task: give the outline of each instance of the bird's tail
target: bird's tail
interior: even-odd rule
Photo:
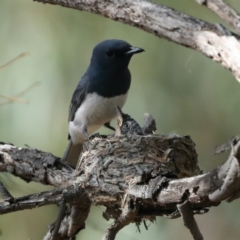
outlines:
[[[71,140],[70,139],[67,147],[62,158],[63,163],[64,162],[68,162],[68,164],[74,168],[76,167],[80,154],[82,150],[82,143],[75,145],[73,144]]]

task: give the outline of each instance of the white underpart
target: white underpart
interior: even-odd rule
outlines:
[[[84,101],[78,109],[76,113],[73,121],[69,122],[69,132],[72,141],[74,145],[80,143],[84,141],[86,137],[83,133],[82,130],[85,124],[87,127],[87,131],[89,135],[98,130],[101,126],[115,118],[117,114],[116,108],[118,105],[121,109],[126,102],[127,96],[127,92],[126,94],[110,98],[105,98],[100,96],[95,93],[92,93],[87,95],[86,99]]]

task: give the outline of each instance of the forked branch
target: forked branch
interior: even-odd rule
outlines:
[[[45,237],[45,240],[51,239],[52,233],[59,239],[67,239],[76,235],[80,230],[84,229],[85,223],[91,204],[102,205],[107,208],[105,215],[115,220],[108,228],[103,239],[113,239],[117,232],[126,225],[132,222],[139,224],[145,219],[152,220],[157,216],[166,216],[170,218],[175,218],[181,215],[185,218],[185,223],[193,234],[197,232],[195,239],[201,239],[196,226],[188,225],[188,218],[182,208],[185,201],[193,214],[202,214],[207,212],[209,207],[218,205],[221,201],[226,200],[230,201],[239,197],[240,175],[239,159],[240,143],[236,138],[232,143],[232,150],[228,159],[225,163],[209,173],[201,174],[196,162],[196,156],[194,145],[189,137],[169,136],[136,136],[126,135],[126,136],[102,138],[95,137],[87,144],[75,175],[72,169],[62,163],[54,156],[32,148],[20,149],[12,145],[0,144],[0,171],[7,171],[28,181],[36,181],[59,187],[51,191],[18,198],[14,198],[1,186],[4,202],[0,203],[0,214],[8,213],[52,204],[69,205],[59,217],[61,222],[56,222]],[[38,172],[45,168],[46,179]],[[190,176],[181,179],[181,176]],[[40,157],[41,161],[35,162]]]
[[[101,15],[108,18],[136,27],[162,38],[172,41],[176,43],[196,50],[202,53],[206,56],[219,63],[226,68],[230,70],[237,80],[240,81],[240,56],[239,51],[240,47],[239,36],[231,32],[220,24],[212,24],[177,11],[171,8],[145,0],[92,0],[39,0],[33,0],[40,2],[53,4],[75,9],[82,10]],[[239,23],[237,14],[237,19],[234,20]]]

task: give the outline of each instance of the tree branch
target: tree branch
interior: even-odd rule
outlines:
[[[0,171],[4,172],[8,172],[28,182],[31,181],[39,182],[43,184],[55,186],[55,187],[64,186],[65,183],[70,183],[72,177],[75,171],[69,166],[58,160],[61,160],[51,154],[43,152],[36,149],[28,148],[18,148],[12,145],[6,144],[0,142]]]
[[[85,229],[85,222],[88,216],[90,209],[91,204],[87,197],[87,195],[83,194],[82,194],[80,199],[73,204],[68,208],[67,207],[66,209],[64,205],[59,206],[61,207],[59,213],[59,215],[55,223],[51,226],[49,231],[48,232],[45,236],[43,240],[53,240],[53,236],[55,240],[63,240],[71,238],[75,236],[80,231],[84,229]]]
[[[51,154],[29,148],[18,148],[12,145],[0,143],[0,171],[6,171],[27,181],[34,181],[59,187],[51,191],[31,195],[18,198],[14,198],[0,182],[0,192],[4,201],[0,205],[0,214],[4,214],[51,204],[57,204],[61,206],[56,222],[52,225],[43,240],[64,240],[75,237],[78,232],[85,228],[85,222],[88,216],[91,204],[102,205],[106,207],[103,217],[108,220],[113,217],[114,221],[106,230],[102,240],[114,240],[118,231],[131,222],[135,222],[138,226],[146,220],[154,220],[156,216],[166,216],[170,218],[176,218],[182,215],[185,224],[190,230],[195,240],[203,238],[193,217],[194,214],[206,213],[211,206],[215,206],[224,200],[231,201],[240,197],[239,185],[240,181],[240,139],[236,137],[232,140],[231,145],[232,150],[228,160],[218,168],[206,174],[202,174],[198,166],[195,145],[189,136],[181,137],[177,135],[136,135],[128,134],[126,123],[131,133],[135,127],[142,130],[135,120],[128,115],[119,112],[118,119],[118,132],[120,136],[102,136],[98,134],[91,137],[83,144],[83,151],[75,171],[70,167]],[[155,123],[152,117],[147,117],[144,125],[146,129],[155,129]],[[124,131],[128,135],[121,135]]]
[[[143,30],[154,34],[159,37],[163,38],[193,49],[201,52],[206,56],[219,63],[226,68],[230,70],[237,80],[240,81],[240,55],[236,49],[240,49],[240,37],[232,33],[222,26],[208,23],[208,22],[192,17],[162,5],[153,3],[145,0],[92,0],[74,0],[70,1],[66,0],[33,0],[39,2],[59,5],[65,7],[86,11],[98,14],[129,25],[137,27]]]
[[[190,231],[192,235],[194,240],[203,240],[203,237],[199,229],[196,221],[194,217],[193,212],[191,208],[191,206],[187,200],[183,203],[178,205],[178,209],[181,214],[182,218],[183,218],[184,224]]]
[[[17,56],[6,63],[0,66],[0,70],[8,66],[18,60],[26,56],[27,54],[28,56],[28,52],[23,52],[25,53],[22,53]]]
[[[52,204],[59,204],[60,208],[59,215],[55,223],[50,226],[50,229],[44,238],[44,240],[64,240],[74,236],[81,230],[85,228],[85,222],[88,216],[90,209],[91,204],[85,192],[81,187],[74,186],[70,186],[65,188],[59,189],[54,189],[54,190],[17,198],[4,198],[4,202],[0,204],[0,214],[5,214],[18,211],[40,207]],[[70,203],[70,207],[66,208],[66,203]],[[2,184],[1,183],[1,188],[4,188]]]
[[[10,194],[6,195],[5,202],[0,203],[0,215],[16,211],[52,204],[70,204],[65,212],[65,216],[58,217],[63,220],[52,227],[44,239],[49,240],[53,231],[57,239],[66,239],[75,235],[84,228],[91,204],[106,206],[105,218],[113,218],[115,222],[108,228],[103,238],[112,240],[119,230],[131,222],[139,223],[144,219],[151,219],[156,216],[166,216],[170,218],[179,217],[179,204],[187,201],[194,214],[201,214],[207,212],[209,207],[218,205],[221,201],[226,200],[230,201],[239,197],[240,173],[239,163],[240,159],[240,141],[235,139],[232,143],[232,151],[228,159],[225,163],[209,173],[201,174],[197,164],[197,157],[193,143],[189,137],[169,136],[142,136],[124,135],[126,136],[102,138],[96,137],[85,143],[84,150],[75,174],[72,169],[67,167],[51,154],[28,148],[24,149],[4,144],[0,144],[0,171],[7,171],[28,181],[32,180],[61,187],[51,191],[13,199]],[[32,174],[38,170],[45,167],[46,179],[40,173]],[[59,227],[58,234],[52,229]],[[35,158],[35,165],[31,160]]]
[[[124,204],[124,206],[122,208],[122,212],[118,218],[109,226],[107,228],[103,236],[102,240],[114,240],[116,236],[117,233],[124,227],[131,223],[136,221],[137,213],[138,215],[139,204],[136,200],[135,203],[133,199],[128,197],[128,200],[122,204]]]
[[[63,189],[56,189],[54,190],[37,194],[34,194],[17,198],[15,198],[10,202],[4,201],[6,202],[0,203],[0,214],[5,214],[18,211],[35,208],[52,204],[56,204],[61,202],[62,200],[63,202]]]
[[[210,9],[214,12],[221,18],[227,22],[229,24],[239,33],[240,33],[240,14],[230,6],[228,4],[221,0],[194,0],[201,5],[205,6]]]
[[[5,187],[1,181],[0,183],[0,195],[5,202],[7,201],[8,202],[12,202],[14,198],[13,197]]]

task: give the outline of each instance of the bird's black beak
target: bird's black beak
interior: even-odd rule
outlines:
[[[140,53],[144,51],[144,49],[136,47],[130,47],[130,51],[129,49],[126,53],[125,51],[125,55],[132,55],[138,53]]]

